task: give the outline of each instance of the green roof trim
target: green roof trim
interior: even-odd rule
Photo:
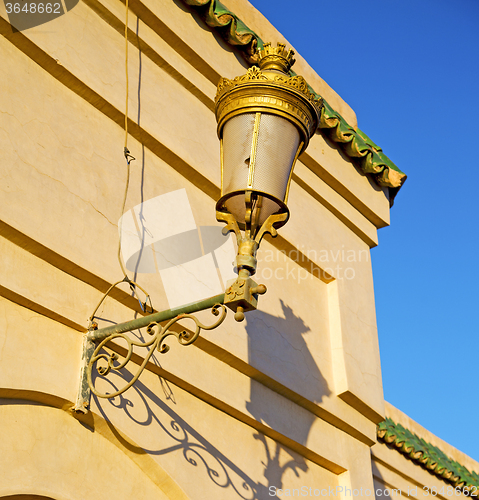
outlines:
[[[378,184],[389,188],[391,205],[397,193],[407,177],[382,151],[368,136],[359,129],[355,129],[347,123],[343,117],[325,101],[324,102],[319,128],[328,139],[338,144],[348,157],[353,159],[363,173],[372,175]],[[243,23],[240,19],[217,0],[184,0],[182,1],[194,9],[210,28],[218,31],[228,44],[237,48],[247,62],[252,65],[257,62],[256,48],[263,48],[263,42],[257,34]],[[310,87],[311,92],[320,97],[317,93]]]
[[[470,491],[472,488],[475,492],[479,487],[479,475],[475,472],[471,472],[465,467],[450,458],[437,447],[429,443],[404,427],[400,424],[396,424],[390,417],[378,425],[377,434],[379,440],[391,446],[411,460],[435,475],[457,487]]]
[[[194,8],[209,27],[221,31],[222,36],[229,45],[237,46],[241,50],[243,57],[251,64],[257,63],[256,48],[258,47],[263,48],[263,42],[258,35],[244,24],[242,20],[218,1],[216,0],[183,0],[184,3]]]

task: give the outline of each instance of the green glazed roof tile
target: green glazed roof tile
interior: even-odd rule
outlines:
[[[183,0],[183,2],[197,10],[208,26],[214,29],[220,29],[227,43],[236,46],[240,46],[246,59],[251,63],[257,62],[255,54],[257,46],[263,44],[258,44],[259,38],[257,34],[246,26],[240,19],[217,0]]]
[[[387,444],[403,454],[417,464],[439,477],[452,484],[453,486],[475,491],[479,486],[479,474],[475,472],[471,472],[465,467],[450,458],[441,450],[435,446],[429,443],[404,427],[400,424],[396,424],[390,417],[378,425],[377,433],[379,441]]]
[[[324,101],[319,128],[328,139],[340,145],[342,149],[359,167],[363,173],[371,175],[380,186],[389,187],[391,205],[394,198],[407,177],[382,151],[365,133],[350,126],[343,117]],[[209,27],[219,32],[228,44],[234,46],[243,56],[248,63],[253,64],[257,62],[256,48],[262,48],[263,42],[257,34],[243,23],[240,19],[217,0],[181,0],[186,4],[193,8]],[[313,89],[309,87],[313,93],[319,96]],[[292,75],[296,74],[291,70]]]

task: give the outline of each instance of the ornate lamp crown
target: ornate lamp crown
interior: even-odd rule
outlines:
[[[322,98],[312,93],[305,79],[301,75],[290,76],[289,72],[291,67],[295,62],[293,49],[286,50],[285,44],[278,43],[277,47],[272,47],[268,41],[262,48],[257,50],[258,58],[258,66],[251,66],[245,75],[238,76],[233,79],[221,78],[218,84],[215,100],[215,112],[218,124],[218,134],[220,138],[223,126],[227,120],[239,114],[254,112],[260,112],[280,115],[294,122],[297,127],[302,131],[303,141],[303,150],[307,147],[310,137],[314,134],[319,122],[323,105]]]
[[[295,53],[292,49],[285,51],[285,44],[279,43],[276,48],[272,47],[270,42],[264,43],[263,49],[258,49],[259,60],[258,63],[262,71],[263,70],[277,70],[288,73],[295,60],[293,57]]]

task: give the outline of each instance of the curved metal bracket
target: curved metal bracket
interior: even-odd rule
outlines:
[[[276,237],[278,233],[274,225],[284,221],[287,221],[289,217],[289,213],[279,213],[277,214],[273,214],[268,217],[262,225],[259,230],[254,239],[254,240],[259,245],[264,235],[267,233],[271,234],[272,237]]]
[[[101,398],[112,398],[124,392],[136,382],[156,350],[164,354],[170,349],[164,342],[165,338],[171,335],[175,336],[181,345],[190,345],[196,341],[202,330],[211,330],[219,326],[225,319],[227,310],[224,305],[224,293],[216,296],[176,308],[159,312],[123,323],[117,324],[100,329],[90,328],[84,336],[79,386],[76,402],[72,409],[73,413],[87,413],[89,409],[90,398],[91,392]],[[95,364],[100,375],[105,376],[112,370],[118,371],[125,367],[132,357],[134,347],[146,347],[148,352],[140,367],[130,383],[118,391],[108,394],[101,393],[95,389],[92,379],[92,371]],[[123,360],[115,364],[119,357],[116,353],[110,354],[101,353],[101,349],[106,346],[108,342],[117,338],[123,339],[128,345],[127,353]],[[204,325],[191,314],[211,308],[212,315],[219,317],[212,325]],[[124,334],[145,327],[152,338],[143,343]],[[172,331],[171,327],[176,323],[185,319],[193,321],[195,325],[194,331],[184,330],[180,332]],[[100,361],[100,365],[96,364]]]
[[[216,210],[216,219],[220,222],[225,222],[226,224],[222,231],[224,235],[230,232],[234,232],[238,241],[242,238],[241,232],[237,222],[232,214],[225,212],[220,211]]]
[[[180,314],[171,320],[163,326],[156,322],[150,323],[147,328],[147,333],[152,336],[151,340],[144,342],[132,339],[124,333],[114,333],[107,337],[98,344],[92,355],[87,368],[87,377],[89,387],[92,393],[101,398],[112,398],[121,394],[127,390],[136,382],[155,352],[166,353],[170,348],[168,345],[163,343],[166,338],[171,335],[175,336],[180,344],[184,346],[190,345],[195,342],[200,334],[201,330],[212,330],[219,326],[225,319],[227,310],[223,304],[217,304],[211,309],[212,314],[219,317],[212,325],[204,325],[194,316],[190,314]],[[93,367],[98,361],[102,360],[106,361],[106,365],[97,365],[97,372],[104,377],[112,370],[118,371],[124,368],[131,359],[134,347],[149,348],[148,353],[145,357],[139,369],[130,382],[122,388],[112,393],[102,393],[96,390],[92,381],[92,373]],[[128,348],[128,352],[122,361],[115,365],[115,363],[119,358],[118,354],[114,353],[110,354],[101,353],[101,351],[106,344],[116,338],[120,338],[127,342]],[[171,326],[179,321],[185,319],[191,320],[196,324],[194,332],[190,332],[186,330],[179,332],[170,330]]]

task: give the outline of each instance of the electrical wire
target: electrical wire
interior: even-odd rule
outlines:
[[[125,0],[125,29],[124,33],[125,45],[125,79],[126,83],[125,102],[125,116],[124,127],[125,131],[124,150],[124,154],[127,164],[127,175],[121,213],[123,217],[128,193],[130,175],[130,162],[135,159],[130,153],[128,149],[128,121],[129,99],[129,82],[128,59],[128,24],[129,4],[129,0]],[[129,278],[127,272],[121,258],[121,246],[122,224],[122,219],[120,219],[118,250],[117,255],[120,266],[125,278]]]
[[[150,296],[140,285],[129,278],[121,257],[121,247],[122,219],[120,219],[119,235],[117,256],[124,278],[110,286],[97,305],[89,319],[89,328],[93,328],[94,324],[93,320],[97,311],[106,298],[115,287],[124,282],[128,283],[132,292],[137,298],[143,312],[147,311],[147,304],[149,301],[151,312],[154,312],[152,305]],[[125,120],[124,125],[125,131],[124,154],[127,164],[127,174],[122,206],[121,214],[124,214],[125,207],[128,193],[130,177],[130,162],[136,159],[130,153],[128,149],[128,117],[129,95],[128,49],[128,17],[129,9],[128,0],[125,0],[126,13],[125,14],[125,30],[124,34],[125,40],[125,65],[126,87],[125,112]],[[142,303],[135,288],[139,288],[145,295],[145,301]]]
[[[125,65],[126,87],[126,92],[125,115],[125,141],[124,146],[125,158],[129,153],[127,146],[128,134],[128,116],[129,94],[129,83],[128,60],[128,17],[129,9],[128,0],[125,0],[126,11],[125,16],[125,32],[124,36],[125,40]],[[127,157],[127,163],[129,163]]]

